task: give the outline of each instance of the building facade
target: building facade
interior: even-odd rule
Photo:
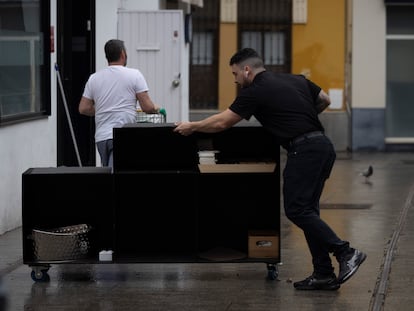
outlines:
[[[414,108],[412,90],[414,83],[414,10],[413,1],[371,0],[360,1],[344,0],[331,1],[327,0],[211,0],[207,1],[151,0],[140,1],[126,0],[83,1],[39,0],[29,1],[17,0],[0,3],[0,156],[2,160],[0,164],[0,234],[21,226],[21,176],[26,169],[33,167],[78,166],[76,151],[64,107],[67,100],[81,160],[84,166],[99,166],[93,139],[94,121],[77,114],[77,106],[86,80],[90,73],[106,66],[102,45],[109,39],[119,37],[119,13],[125,11],[182,10],[182,24],[177,36],[185,41],[181,50],[180,67],[174,74],[184,112],[178,118],[198,119],[227,108],[238,93],[227,61],[237,49],[248,46],[256,48],[263,55],[267,69],[282,72],[302,73],[317,83],[331,95],[333,105],[320,116],[338,151],[381,150],[412,150],[414,142],[414,126],[411,118]],[[59,84],[58,73],[62,77],[63,93]],[[153,72],[149,70],[150,80]]]

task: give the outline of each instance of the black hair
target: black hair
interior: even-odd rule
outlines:
[[[250,48],[243,48],[236,53],[232,56],[229,63],[230,65],[231,66],[235,64],[239,64],[249,59],[250,60],[251,58],[251,65],[256,68],[263,67],[263,61],[261,57],[254,49]]]
[[[112,39],[108,41],[107,41],[104,48],[106,58],[108,62],[114,62],[119,60],[121,56],[122,51],[125,51],[124,41],[116,39]]]

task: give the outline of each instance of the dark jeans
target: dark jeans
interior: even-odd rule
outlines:
[[[306,240],[312,256],[312,261],[314,269],[314,273],[325,275],[330,274],[334,271],[329,253],[332,252],[337,256],[349,247],[349,243],[340,239],[336,234],[320,217],[319,201],[324,187],[325,181],[329,178],[336,156],[332,143],[326,136],[319,136],[306,139],[289,147],[286,165],[283,172],[283,186],[284,206],[286,217],[303,230]]]
[[[103,141],[97,142],[97,148],[101,158],[102,166],[107,167],[113,167],[113,141],[112,139],[108,139]]]

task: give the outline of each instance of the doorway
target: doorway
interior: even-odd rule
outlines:
[[[83,92],[84,86],[90,74],[95,71],[95,0],[75,1],[71,1],[57,0],[57,61],[67,104],[82,166],[95,166],[96,162],[96,155],[94,137],[94,118],[83,116],[78,113],[78,105]],[[70,129],[65,110],[63,97],[58,87],[57,106],[57,166],[79,166],[76,151]]]
[[[414,52],[414,6],[387,6],[387,52],[386,111],[386,142],[390,144],[408,144],[414,142],[414,128],[412,120],[414,109],[413,103],[414,97],[412,91],[414,87],[414,61],[412,56]]]

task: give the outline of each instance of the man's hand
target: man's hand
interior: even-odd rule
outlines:
[[[165,117],[166,117],[166,109],[164,108],[160,108],[158,112]]]
[[[194,124],[191,122],[177,122],[175,123],[176,127],[174,128],[174,132],[176,132],[182,135],[187,136],[193,133],[194,131],[192,125]]]
[[[202,120],[188,122],[175,122],[176,128],[173,130],[185,136],[191,135],[193,132],[210,133],[214,133],[222,131],[229,128],[238,122],[242,120],[242,117],[237,114],[233,112],[228,108],[222,112],[212,115]]]

